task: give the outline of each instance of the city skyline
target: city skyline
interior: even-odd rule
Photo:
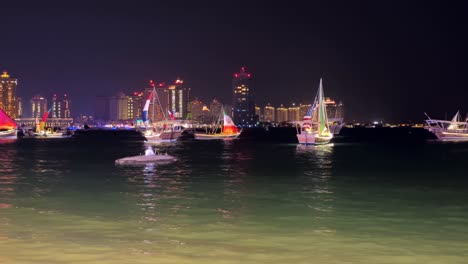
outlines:
[[[347,104],[347,117],[351,120],[368,120],[380,118],[392,121],[425,119],[424,111],[436,117],[459,110],[466,112],[463,98],[467,96],[467,78],[464,74],[468,69],[466,45],[468,41],[462,32],[467,20],[462,11],[467,9],[464,3],[445,5],[406,3],[404,7],[398,3],[381,5],[377,3],[344,3],[339,6],[323,4],[314,6],[313,12],[302,3],[296,3],[287,7],[272,4],[241,2],[227,7],[215,2],[160,4],[142,1],[138,6],[100,3],[90,6],[47,6],[37,3],[25,7],[9,3],[1,7],[6,11],[0,20],[9,33],[8,41],[2,42],[0,70],[6,70],[21,80],[18,96],[27,100],[36,94],[69,93],[73,100],[76,113],[93,114],[87,106],[99,93],[112,94],[120,90],[141,90],[149,79],[164,80],[179,76],[191,83],[197,97],[204,98],[217,97],[226,102],[230,97],[230,78],[234,70],[244,66],[255,74],[255,86],[257,95],[276,105],[285,102],[313,100],[319,79],[323,77],[325,96],[342,99]]]

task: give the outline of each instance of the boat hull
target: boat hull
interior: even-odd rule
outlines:
[[[65,135],[62,133],[48,133],[44,134],[36,133],[35,136],[39,138],[49,138],[53,139],[60,138],[66,138],[70,137],[69,135]]]
[[[168,155],[142,155],[138,156],[134,156],[118,159],[114,162],[118,165],[146,164],[149,163],[168,163],[173,162],[177,160],[175,157]]]
[[[169,141],[174,141],[178,139],[181,135],[181,131],[177,131],[175,132],[171,131],[169,132],[162,132],[159,136],[160,140]]]
[[[440,131],[432,131],[430,130],[439,140],[444,141],[468,141],[468,131],[464,132],[460,132]]]
[[[330,143],[330,142],[333,137],[332,135],[326,136],[320,135],[313,133],[304,133],[300,134],[297,134],[298,143],[304,145],[321,145]]]
[[[202,140],[230,140],[238,138],[238,137],[240,134],[241,133],[227,134],[209,134],[195,133],[194,135],[195,139]]]
[[[17,130],[15,129],[9,129],[11,130],[0,131],[0,139],[13,139],[17,138]]]

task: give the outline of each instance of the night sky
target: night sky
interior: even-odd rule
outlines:
[[[325,95],[342,100],[346,107],[345,121],[370,121],[377,119],[387,121],[422,121],[426,112],[433,117],[443,118],[446,112],[450,118],[457,110],[468,111],[467,97],[468,93],[468,7],[461,3],[415,1],[411,3],[388,1],[345,1],[341,3],[326,1],[306,3],[282,0],[279,4],[257,1],[174,1],[169,4],[157,4],[146,1],[109,2],[61,1],[47,7],[48,1],[34,1],[33,4],[2,3],[0,18],[2,33],[0,44],[0,67],[19,79],[18,92],[29,109],[29,99],[37,93],[49,97],[54,93],[69,93],[73,103],[72,114],[93,114],[95,95],[112,95],[120,91],[129,92],[143,89],[149,80],[173,80],[180,76],[192,89],[192,97],[198,97],[206,102],[216,97],[227,103],[231,102],[231,83],[233,74],[243,66],[253,74],[257,101],[259,105],[312,101],[318,87],[319,78],[323,76]]]

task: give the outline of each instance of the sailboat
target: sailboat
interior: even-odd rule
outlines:
[[[217,122],[217,123],[212,130],[211,133],[194,133],[195,139],[204,140],[224,140],[235,139],[240,135],[242,131],[239,131],[239,130],[230,117],[225,113],[224,109],[223,108]],[[220,126],[221,128],[221,133],[216,133]],[[223,116],[223,123],[221,126],[221,116]]]
[[[17,125],[15,121],[10,117],[0,108],[0,139],[12,139],[17,138],[17,131],[16,129]]]
[[[160,133],[156,133],[151,125],[148,128],[148,121],[149,123],[148,117],[148,113],[150,102],[152,99],[155,92],[154,84],[151,82],[149,83],[153,84],[153,89],[149,95],[145,103],[142,113],[142,120],[144,124],[144,130],[143,134],[146,139],[149,140],[153,140],[159,138]],[[154,98],[153,100],[153,105],[154,103]]]
[[[426,129],[434,134],[439,140],[446,141],[468,141],[468,115],[464,122],[458,110],[457,112],[451,120],[442,120],[432,119],[426,114],[429,119],[425,120],[428,126]]]
[[[45,127],[49,114],[49,113],[52,109],[50,108],[49,110],[45,112],[41,120],[37,125],[36,123],[36,131],[35,136],[39,137],[50,138],[61,138],[68,137],[68,136],[61,132],[55,132],[50,128],[46,130]]]
[[[325,144],[329,143],[333,136],[330,130],[326,110],[326,106],[324,102],[324,96],[323,92],[322,79],[320,79],[320,83],[318,91],[313,104],[304,117],[301,127],[298,128],[297,135],[298,142],[305,145],[309,144],[314,145]]]

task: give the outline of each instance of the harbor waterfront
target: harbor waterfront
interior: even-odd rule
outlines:
[[[298,146],[295,142],[261,140],[255,141],[253,136],[230,141],[198,141],[191,139],[153,145],[156,152],[167,153],[177,158],[177,162],[169,164],[126,166],[115,165],[115,159],[142,154],[148,146],[139,138],[105,140],[76,138],[52,139],[21,138],[0,141],[0,245],[0,263],[387,263],[465,263],[468,256],[468,179],[465,172],[468,159],[468,144],[419,140],[407,141],[403,135],[422,135],[422,129],[397,132],[388,136],[392,144],[386,144],[386,140],[334,139],[331,144],[320,146]],[[357,134],[386,133],[383,129],[351,130],[344,128],[342,133]]]

